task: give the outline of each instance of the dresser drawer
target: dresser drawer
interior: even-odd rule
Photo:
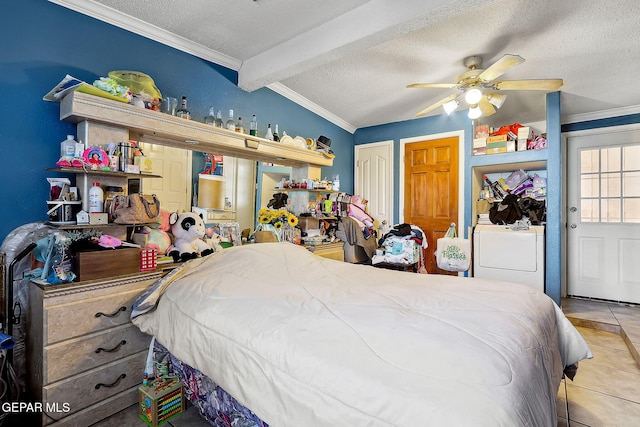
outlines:
[[[48,414],[55,419],[67,416],[93,404],[122,392],[141,383],[142,375],[146,362],[147,351],[143,351],[103,366],[46,386],[44,388],[43,403],[53,403],[58,402],[61,407],[64,402],[69,404],[69,412]]]
[[[139,402],[139,392],[138,390],[139,384],[131,388],[72,414],[63,418],[57,417],[55,421],[44,414],[40,417],[40,426],[61,427],[69,427],[90,426],[99,421],[113,414],[123,410]],[[145,425],[136,423],[135,425]],[[101,425],[105,425],[104,421]]]
[[[68,340],[45,347],[43,357],[43,383],[48,384],[139,352],[148,350],[151,336],[143,333],[133,324],[130,323],[93,334]]]
[[[44,316],[45,334],[44,341],[45,345],[103,330],[119,325],[128,323],[130,319],[131,306],[141,292],[140,290],[131,290],[73,302],[50,306],[45,309]]]

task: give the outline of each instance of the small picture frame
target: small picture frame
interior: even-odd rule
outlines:
[[[83,153],[83,161],[93,169],[102,169],[109,166],[109,160],[108,155],[102,148],[95,146],[89,146]]]
[[[240,246],[242,243],[240,226],[238,222],[221,222],[219,223],[206,223],[205,226],[206,231],[204,236],[207,238],[211,238],[213,235],[213,233],[217,234],[221,236],[224,242],[227,242],[231,243],[235,246]]]

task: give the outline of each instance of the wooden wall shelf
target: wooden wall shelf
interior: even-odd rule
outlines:
[[[210,126],[196,121],[188,120],[166,114],[79,92],[73,92],[62,99],[60,109],[60,119],[74,123],[89,122],[128,130],[130,139],[155,144],[177,147],[194,151],[209,152],[260,161],[298,167],[307,165],[320,167],[333,165],[333,160],[322,153],[227,130]]]

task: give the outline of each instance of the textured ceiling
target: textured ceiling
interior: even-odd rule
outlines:
[[[407,89],[405,85],[415,82],[455,82],[458,75],[464,71],[463,58],[480,54],[485,68],[507,53],[520,55],[527,61],[507,71],[499,80],[562,78],[564,82],[561,92],[563,117],[588,117],[586,113],[615,114],[640,111],[640,86],[636,83],[640,62],[640,4],[635,0],[535,0],[256,0],[49,0],[239,71],[239,86],[249,91],[267,86],[351,131],[361,127],[411,119],[416,112],[455,91],[446,89]],[[488,121],[495,125],[513,122],[529,123],[545,120],[544,92],[508,91],[506,103]],[[437,109],[430,114],[441,114],[443,109]]]

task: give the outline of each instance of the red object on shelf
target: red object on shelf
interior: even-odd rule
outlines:
[[[157,268],[157,260],[156,251],[152,249],[144,249],[140,251],[140,272],[152,271]]]

